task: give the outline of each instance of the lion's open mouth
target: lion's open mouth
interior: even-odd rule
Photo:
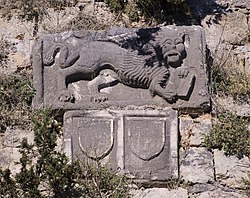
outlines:
[[[172,50],[168,52],[167,51],[166,56],[171,57],[178,56],[182,55],[177,51],[175,50]]]
[[[178,56],[180,54],[176,53],[171,53],[173,54],[168,54],[169,57],[174,56]]]
[[[169,50],[171,51],[166,52],[164,56],[164,58],[168,60],[168,62],[176,62],[180,59],[181,55],[178,51],[174,50]]]

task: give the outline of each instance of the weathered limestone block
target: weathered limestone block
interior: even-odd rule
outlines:
[[[250,26],[249,15],[249,1],[242,0],[229,0],[225,1],[223,0],[219,0],[216,2],[224,7],[224,11],[222,10],[216,14],[212,12],[212,15],[207,15],[202,22],[202,26],[204,27],[206,34],[206,38],[208,47],[211,52],[214,60],[212,65],[221,65],[232,66],[239,69],[243,72],[250,72],[249,47],[249,36],[248,34]]]
[[[216,198],[219,197],[223,197],[242,198],[246,198],[247,196],[244,191],[240,191],[240,190],[227,187],[226,187],[218,182],[214,182],[213,184],[207,184],[209,183],[203,184],[197,184],[188,187],[188,194],[190,198],[208,198],[212,197]]]
[[[64,120],[64,146],[66,154],[72,159],[77,159],[90,162],[99,161],[104,164],[113,169],[117,169],[133,178],[141,181],[148,180],[155,181],[164,180],[178,177],[178,163],[177,136],[177,112],[171,109],[162,111],[154,110],[126,110],[80,111],[70,111],[65,113]]]
[[[229,56],[227,62],[228,64],[238,68],[240,72],[246,73],[246,74],[250,75],[250,48],[249,41],[247,44],[243,45],[230,47],[229,50],[233,48],[232,52],[229,53]]]
[[[239,159],[235,156],[225,156],[223,151],[215,150],[214,151],[214,157],[215,167],[216,179],[221,183],[230,187],[235,188],[244,188],[244,183],[242,182],[242,178],[247,178],[248,174],[250,171],[250,161],[248,157],[245,157],[241,159]]]
[[[181,143],[182,147],[186,148],[192,146],[200,146],[205,143],[204,142],[205,137],[209,132],[212,126],[211,116],[210,114],[206,114],[194,119],[189,116],[180,116],[179,119],[180,125],[179,125],[181,137]]]
[[[217,4],[218,3],[224,6],[229,6],[231,8],[239,9],[243,9],[250,10],[250,2],[247,0],[248,1],[244,0],[217,0]]]
[[[236,191],[226,191],[219,188],[217,189],[216,189],[212,191],[208,191],[192,195],[188,196],[191,198],[219,198],[217,197],[222,198],[248,198],[248,196],[242,192]]]
[[[207,184],[209,183],[201,184],[199,183],[188,187],[188,193],[191,194],[197,194],[202,193],[208,191],[212,191],[216,189],[216,188],[217,187],[212,184]]]
[[[173,26],[168,27],[145,29],[113,29],[101,32],[90,32],[86,31],[68,32],[51,35],[45,35],[34,45],[33,56],[34,84],[36,91],[36,95],[33,101],[34,107],[49,106],[53,108],[74,109],[101,109],[109,107],[125,107],[130,105],[139,106],[149,105],[154,106],[168,107],[170,106],[175,109],[209,110],[209,98],[206,68],[206,57],[204,33],[202,28],[197,26],[179,27]]]
[[[161,188],[151,188],[143,191],[141,190],[134,191],[132,194],[132,198],[188,198],[187,190],[182,188],[173,189]]]
[[[182,151],[180,162],[181,162],[180,167],[180,177],[184,180],[188,182],[197,183],[202,183],[213,182],[214,180],[214,175],[213,158],[213,154],[205,149],[206,148],[199,147],[201,148],[190,148],[184,151]]]
[[[25,23],[25,24],[14,17],[12,18],[8,21],[1,17],[0,20],[0,30],[1,34],[0,39],[2,39],[6,40],[9,44],[7,48],[8,50],[7,67],[0,67],[0,73],[3,74],[7,74],[11,73],[15,71],[19,68],[25,68],[31,64],[30,57],[34,41],[32,37],[32,32],[33,24],[30,22]],[[6,46],[5,49],[6,50]]]
[[[246,104],[237,104],[233,99],[233,97],[225,97],[227,98],[221,97],[215,97],[214,99],[218,105],[219,106],[221,106],[226,110],[236,114],[241,117],[250,117],[250,104],[244,103]]]
[[[231,6],[232,12],[228,12],[221,15],[221,18],[216,18],[216,15],[208,15],[202,22],[202,24],[206,32],[206,36],[208,45],[211,50],[216,53],[215,49],[219,49],[223,43],[224,44],[241,45],[246,43],[246,40],[248,36],[248,32],[247,31],[249,28],[248,15],[244,13],[244,11],[236,8],[236,9],[232,7]]]

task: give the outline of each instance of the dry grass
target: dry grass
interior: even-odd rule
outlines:
[[[250,103],[250,73],[243,68],[242,68],[235,66],[229,65],[225,63],[226,64],[214,64],[211,69],[212,85],[213,94],[216,94],[220,96],[232,96],[236,102],[245,102]]]

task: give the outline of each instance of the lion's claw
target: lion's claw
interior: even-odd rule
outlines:
[[[91,101],[94,102],[99,103],[104,102],[108,100],[108,97],[104,94],[99,94],[91,97]]]
[[[69,102],[73,103],[75,100],[74,95],[73,97],[73,93],[72,95],[69,91],[64,91],[60,94],[59,99],[61,102]]]

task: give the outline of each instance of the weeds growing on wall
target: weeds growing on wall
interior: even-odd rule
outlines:
[[[139,17],[144,17],[147,21],[151,21],[153,20],[159,23],[162,22],[166,21],[178,23],[179,22],[191,19],[192,17],[190,13],[189,8],[187,1],[188,0],[135,0],[131,1],[111,0],[106,0],[106,2],[111,9],[112,10],[117,13],[122,12],[126,13],[129,17],[131,21],[137,21],[141,18]]]
[[[85,176],[80,179],[82,180],[78,183],[82,186],[83,192],[83,194],[93,198],[95,197],[99,197],[124,198],[129,198],[130,196],[129,189],[130,189],[129,185],[132,183],[124,176],[109,172],[111,171],[107,169],[107,168],[103,166],[98,162],[97,161],[96,166],[90,165],[86,163],[81,163],[81,166],[84,171]]]
[[[44,26],[43,29],[48,33],[54,34],[55,33],[66,31],[70,31],[85,30],[93,30],[95,31],[100,30],[104,30],[108,28],[108,27],[106,24],[100,23],[97,19],[95,15],[89,15],[81,11],[80,11],[68,22],[67,23],[63,23],[62,25],[54,27],[48,27]]]
[[[217,116],[217,120],[213,125],[212,129],[205,139],[206,146],[209,148],[215,148],[222,149],[224,150],[226,155],[236,155],[240,158],[244,156],[250,157],[250,132],[249,128],[250,124],[250,120],[246,118],[240,117],[239,117],[235,114],[231,112],[222,112],[224,113],[219,113]]]
[[[212,66],[211,71],[212,85],[213,93],[215,94],[222,95],[231,96],[237,101],[241,101],[250,103],[250,73],[247,71],[241,68],[239,68],[224,64],[220,65],[221,64],[216,64]]]
[[[18,74],[14,74],[7,76],[0,76],[0,104],[1,102],[0,109],[0,132],[4,132],[7,127],[12,127],[17,126],[21,128],[25,127],[26,129],[29,125],[29,117],[31,113],[30,106],[32,98],[34,94],[34,90],[31,83],[31,76],[25,73],[20,73]]]
[[[221,96],[228,96],[232,97],[237,102],[245,102],[250,103],[250,73],[247,68],[239,65],[234,65],[230,62],[232,55],[231,53],[232,47],[230,48],[226,47],[221,44],[221,39],[220,37],[220,41],[215,50],[216,51],[212,53],[210,65],[211,65],[211,77],[212,93]],[[219,48],[222,48],[219,52]]]
[[[65,154],[56,149],[57,145],[57,140],[62,134],[61,124],[57,121],[50,110],[41,110],[34,113],[32,119],[34,127],[34,144],[28,144],[27,139],[23,139],[20,148],[21,157],[18,163],[22,166],[20,172],[15,175],[12,175],[10,169],[0,170],[0,197],[27,198],[32,197],[45,198],[78,197],[90,197],[94,198],[99,197],[105,197],[124,198],[129,197],[128,186],[123,176],[119,176],[112,173],[98,163],[97,167],[86,165],[77,161],[70,164]]]

